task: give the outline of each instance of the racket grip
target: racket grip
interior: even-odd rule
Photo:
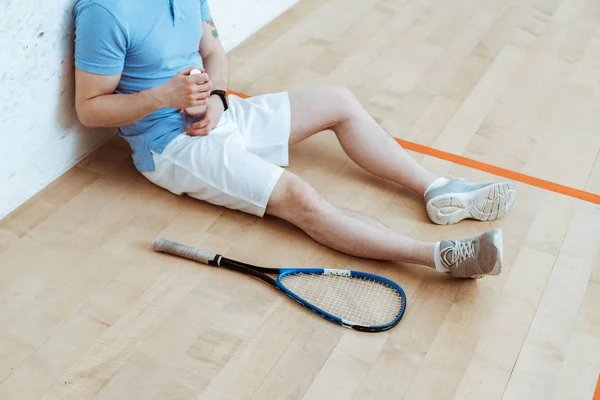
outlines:
[[[160,252],[168,253],[174,255],[207,264],[216,258],[217,254],[205,250],[199,249],[179,243],[168,240],[164,238],[157,238],[154,242],[154,250]]]

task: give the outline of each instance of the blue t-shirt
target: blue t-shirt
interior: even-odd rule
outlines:
[[[202,22],[211,18],[207,0],[153,0],[135,1],[113,0],[80,0],[75,7],[76,38],[75,43],[75,64],[77,68],[93,74],[108,75],[123,74],[114,93],[130,94],[158,86],[166,82],[180,71],[192,66],[202,68],[203,64],[199,51],[199,45],[203,32]],[[171,140],[185,131],[182,117],[178,109],[166,108],[156,111],[138,122],[119,128],[120,134],[131,144],[135,167],[141,171],[151,171],[155,168],[150,150],[161,153]]]

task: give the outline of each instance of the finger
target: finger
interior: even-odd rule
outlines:
[[[191,75],[186,78],[191,82],[197,84],[206,82],[210,80],[207,73],[202,73],[201,74]]]
[[[188,96],[190,96],[190,100],[196,102],[200,102],[207,103],[208,100],[211,92],[207,91],[202,91],[204,92],[193,93]]]
[[[191,128],[194,129],[203,129],[210,125],[210,120],[209,120],[206,118],[193,124]]]
[[[202,102],[202,104],[207,104],[208,100],[210,96],[210,92],[202,92],[198,93],[195,93],[192,95],[193,101]]]
[[[198,122],[194,124],[189,128],[192,131],[200,131],[205,129],[207,125],[203,125],[199,122]]]
[[[205,120],[199,121],[200,124],[204,124],[200,126],[202,127],[196,128],[201,134],[207,134],[211,131],[214,126],[214,125],[210,119],[208,118],[203,119]]]
[[[195,106],[206,105],[208,97],[207,97],[202,94],[194,94],[191,96],[191,100],[190,100],[194,107]]]
[[[203,129],[194,129],[190,128],[186,130],[186,134],[189,136],[206,136],[209,132],[209,130],[205,128]]]
[[[191,66],[177,73],[177,75],[189,75],[189,74],[192,70],[196,68],[197,67]]]
[[[207,99],[202,96],[203,95],[194,94],[190,94],[185,96],[185,104],[184,108],[188,108],[193,107],[202,106],[207,104]]]
[[[202,92],[206,92],[207,93],[211,91],[212,87],[212,83],[210,81],[199,85],[196,85],[193,89],[194,92],[198,93]]]

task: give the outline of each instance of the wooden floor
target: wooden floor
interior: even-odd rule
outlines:
[[[152,185],[133,169],[128,150],[120,139],[113,140],[0,223],[0,399],[320,399],[592,399],[600,368],[600,206],[519,184],[519,200],[510,215],[493,223],[466,222],[446,228],[428,223],[421,200],[404,189],[371,176],[349,162],[331,134],[323,133],[291,149],[292,170],[304,177],[332,202],[372,215],[401,232],[424,240],[470,236],[492,227],[505,229],[505,268],[501,276],[474,281],[455,280],[416,266],[367,261],[348,257],[319,246],[296,228],[271,218],[261,219],[172,195]],[[375,117],[398,137],[595,193],[600,193],[600,0],[304,0],[231,53],[232,89],[252,94],[323,84],[348,85]],[[235,258],[264,265],[343,267],[381,273],[403,285],[408,297],[407,314],[394,330],[380,334],[361,334],[337,327],[311,315],[256,280],[151,252],[151,243],[158,235],[208,248]],[[477,171],[414,153],[415,158],[440,175],[462,176],[479,182],[496,178]]]

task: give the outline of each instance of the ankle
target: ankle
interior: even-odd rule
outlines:
[[[449,180],[443,177],[439,177],[431,182],[427,187],[424,192],[424,196],[426,196],[429,191],[432,190],[436,189],[443,186],[449,182]]]
[[[441,259],[441,241],[435,244],[434,255],[434,259],[435,267],[436,271],[446,273],[450,272],[449,268],[444,265]]]

